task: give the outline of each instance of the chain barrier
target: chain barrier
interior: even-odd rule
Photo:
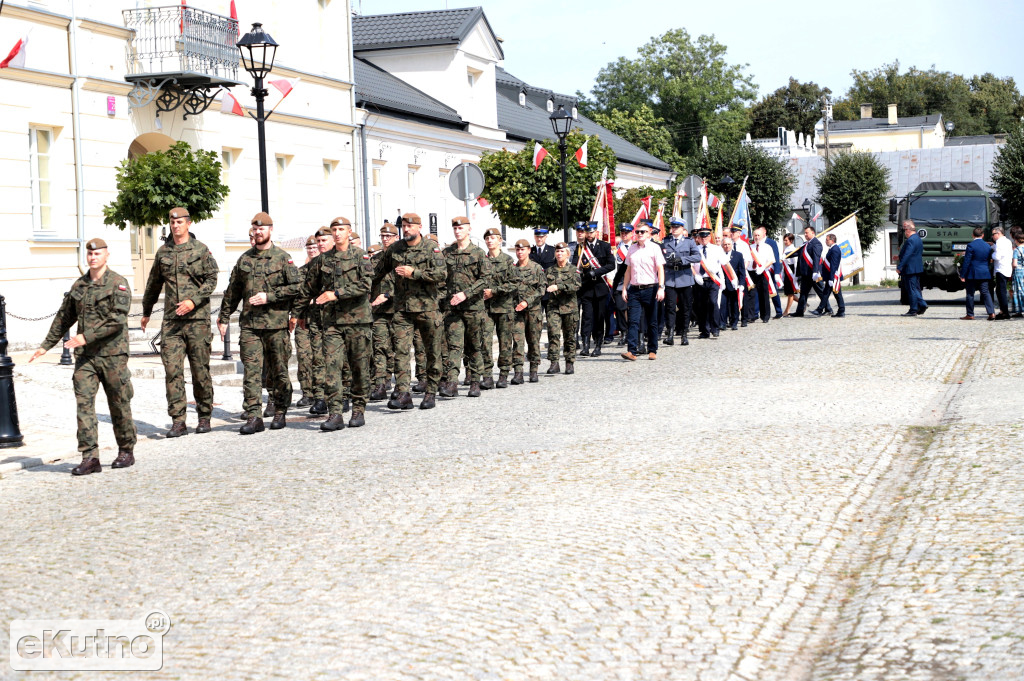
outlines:
[[[41,317],[33,318],[27,318],[19,316],[13,313],[8,310],[6,314],[8,316],[21,321],[32,322],[41,321],[55,316],[60,309],[50,314]]]

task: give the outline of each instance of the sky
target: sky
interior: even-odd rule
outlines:
[[[1014,78],[1019,89],[1024,88],[1024,59],[1013,53],[1024,27],[1024,2],[1007,0],[906,0],[839,2],[739,0],[697,3],[686,0],[592,0],[588,2],[549,0],[482,1],[444,0],[352,0],[352,9],[365,15],[482,6],[494,32],[504,40],[505,69],[530,84],[565,94],[589,92],[600,69],[620,57],[635,58],[639,47],[670,29],[685,28],[691,35],[712,34],[728,49],[725,57],[730,64],[744,64],[762,95],[786,85],[790,76],[803,82],[814,81],[841,97],[852,83],[851,70],[870,70],[898,59],[902,67],[935,68],[969,76],[987,72]]]

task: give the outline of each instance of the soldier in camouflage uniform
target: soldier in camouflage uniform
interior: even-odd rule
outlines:
[[[53,347],[73,325],[78,324],[78,333],[63,345],[75,352],[75,368],[72,376],[77,408],[77,429],[78,449],[82,454],[82,462],[71,471],[73,475],[85,475],[102,471],[98,456],[98,427],[95,409],[95,399],[100,383],[104,389],[119,450],[111,468],[122,468],[134,465],[133,451],[137,438],[130,402],[134,394],[127,362],[129,354],[127,316],[131,301],[131,293],[126,279],[106,267],[109,252],[103,239],[92,239],[85,244],[89,272],[75,281],[65,298],[44,340],[29,361],[33,361]]]
[[[515,385],[524,383],[523,370],[525,353],[530,363],[529,380],[533,384],[539,381],[538,372],[541,360],[541,336],[544,316],[542,299],[546,289],[546,275],[543,267],[530,257],[530,244],[524,239],[520,239],[515,246],[517,260],[514,270],[518,284],[513,327],[513,359],[514,373],[511,383]]]
[[[480,382],[483,371],[483,321],[486,314],[482,290],[490,285],[491,264],[484,251],[469,240],[471,229],[468,218],[459,216],[451,220],[456,241],[443,249],[447,270],[445,293],[448,304],[448,310],[445,316],[445,334],[448,346],[444,359],[443,373],[446,380],[439,391],[442,396],[453,397],[458,395],[458,380],[464,353],[468,358],[466,373],[470,381],[469,397],[480,396]]]
[[[437,305],[438,288],[444,284],[446,273],[444,258],[435,242],[421,235],[421,218],[413,212],[403,215],[404,238],[387,249],[375,268],[374,281],[383,281],[382,292],[373,303],[382,304],[380,297],[393,298],[395,307],[394,328],[396,343],[396,391],[387,406],[392,409],[412,409],[413,405],[410,391],[412,338],[414,328],[422,333],[426,354],[426,391],[420,405],[421,409],[433,409],[441,370],[439,347],[441,320]],[[390,279],[384,279],[390,273],[395,274]]]
[[[264,424],[260,414],[261,376],[264,363],[268,366],[267,387],[275,408],[271,429],[286,427],[286,411],[291,402],[292,387],[288,371],[291,348],[289,329],[289,313],[293,299],[298,293],[301,285],[299,273],[289,254],[272,243],[271,236],[274,222],[266,212],[255,214],[252,222],[255,245],[240,256],[231,273],[218,318],[218,328],[223,339],[231,316],[241,301],[239,345],[244,369],[244,406],[246,422],[238,431],[244,435],[264,431]]]
[[[351,226],[347,218],[339,217],[332,221],[335,249],[324,253],[310,264],[310,274],[303,283],[293,309],[293,326],[305,316],[310,299],[319,307],[324,330],[324,353],[329,358],[327,394],[329,417],[321,426],[321,430],[331,432],[345,427],[343,412],[344,390],[342,379],[342,364],[348,365],[351,377],[352,416],[348,425],[353,428],[365,425],[365,408],[370,387],[371,329],[373,318],[368,298],[373,280],[373,266],[367,253],[350,243]]]
[[[219,268],[208,248],[190,234],[191,220],[187,209],[179,207],[169,212],[171,237],[157,251],[142,299],[141,329],[145,331],[161,290],[164,294],[164,312],[161,327],[161,357],[165,372],[166,394],[172,425],[165,436],[172,438],[187,435],[186,417],[187,401],[184,377],[184,360],[188,357],[198,418],[196,434],[210,433],[213,398],[213,386],[210,368],[212,333],[211,324],[210,297],[216,287]]]
[[[513,307],[519,301],[515,299],[518,289],[518,278],[513,259],[501,250],[502,241],[501,232],[496,228],[489,228],[483,236],[488,249],[487,257],[491,265],[491,284],[483,290],[486,308],[482,346],[484,373],[481,388],[508,388],[508,375],[512,366]],[[497,332],[499,351],[498,359],[499,377],[496,385],[492,378],[493,364],[493,335]]]
[[[372,330],[373,364],[373,389],[370,394],[369,401],[382,401],[388,397],[388,391],[392,388],[390,379],[395,372],[395,347],[393,329],[394,306],[392,301],[388,300],[372,308],[374,320]],[[384,252],[398,237],[397,229],[391,223],[385,223],[380,230],[381,243],[370,247],[369,252],[375,269]],[[375,281],[370,293],[370,301],[376,300],[381,294],[382,281]],[[388,286],[393,289],[393,280]]]
[[[581,283],[581,277],[575,266],[569,262],[569,249],[566,243],[562,242],[555,246],[556,265],[546,271],[547,291],[550,295],[547,311],[548,339],[548,358],[551,363],[546,374],[556,374],[560,372],[559,359],[559,348],[563,335],[566,365],[564,374],[573,374],[576,348],[576,337],[575,332],[578,324],[579,308],[576,295]]]
[[[298,326],[294,332],[294,339],[297,357],[298,377],[303,396],[296,402],[295,406],[300,408],[309,407],[315,407],[315,401],[323,399],[322,387],[314,378],[315,371],[314,352],[311,341],[310,332],[310,327],[314,326],[307,317],[304,326]],[[309,276],[309,263],[321,254],[314,234],[307,238],[305,245],[307,256],[305,263],[299,267],[300,278],[304,280]],[[321,363],[323,362],[322,351],[322,346],[319,353]]]

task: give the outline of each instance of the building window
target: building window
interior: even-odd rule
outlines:
[[[554,111],[554,102],[553,98],[549,98],[547,101],[546,108],[549,113],[555,112]]]
[[[286,197],[288,196],[289,186],[287,169],[294,156],[288,155],[283,155],[279,154],[275,156],[277,187],[277,205],[282,208],[286,205]],[[277,212],[284,212],[282,209]]]
[[[381,169],[375,166],[372,170],[372,186],[377,187],[381,187]]]
[[[446,198],[449,187],[448,188],[449,176],[449,172],[447,169],[439,172],[439,197]]]
[[[520,106],[525,107],[527,103],[527,96],[525,90],[521,90],[519,93],[518,100]]]
[[[232,149],[222,148],[221,165],[221,183],[226,186],[231,187],[231,172],[234,162],[234,154]],[[223,203],[223,215],[225,234],[231,231],[232,216],[231,218],[231,197],[233,193],[229,192]]]
[[[50,158],[53,135],[52,129],[32,127],[29,131],[30,171],[30,179],[33,221],[33,227],[35,231],[52,231],[52,221]]]
[[[410,168],[408,172],[408,189],[410,194],[414,194],[416,189],[416,170]]]

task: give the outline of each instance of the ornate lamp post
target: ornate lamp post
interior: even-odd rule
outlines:
[[[251,92],[256,101],[257,111],[255,118],[258,128],[258,142],[261,190],[261,211],[269,213],[268,189],[265,132],[265,122],[267,118],[264,112],[264,100],[268,93],[263,82],[272,69],[278,45],[271,36],[263,31],[261,23],[253,23],[252,30],[243,36],[236,44],[240,52],[245,70],[254,78],[254,85]]]
[[[566,112],[563,105],[559,105],[556,111],[551,114],[550,119],[554,133],[558,140],[560,155],[561,183],[561,194],[564,240],[567,244],[569,240],[569,226],[567,208],[566,181],[566,138],[572,126],[573,119],[570,113]]]

